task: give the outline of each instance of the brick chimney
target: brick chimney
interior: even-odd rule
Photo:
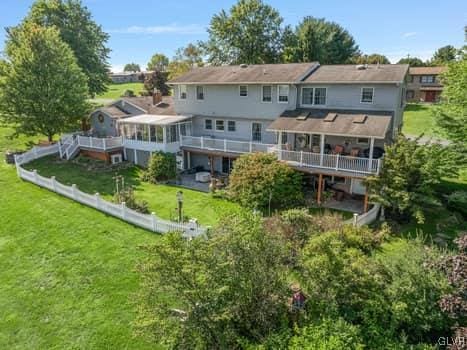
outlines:
[[[157,105],[158,103],[162,102],[162,94],[159,90],[155,89],[153,93],[153,105]]]

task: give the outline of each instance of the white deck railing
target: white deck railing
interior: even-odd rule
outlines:
[[[77,136],[78,145],[81,147],[102,150],[104,151],[109,149],[121,147],[123,146],[123,138],[120,136],[116,137],[102,138],[91,137],[81,136]]]
[[[242,153],[263,152],[267,152],[269,148],[275,145],[261,143],[244,141],[240,141],[225,139],[219,139],[207,137],[182,136],[181,142],[180,146],[184,146],[203,149],[208,150],[213,150],[234,153]]]
[[[69,186],[62,184],[56,180],[54,176],[50,178],[44,177],[38,174],[36,170],[30,171],[23,169],[21,165],[41,157],[48,155],[59,153],[59,144],[45,147],[35,147],[29,151],[15,156],[15,162],[18,176],[23,179],[62,195],[81,203],[94,208],[143,228],[154,232],[163,233],[174,231],[181,232],[184,237],[195,237],[206,233],[206,228],[193,223],[178,223],[158,218],[154,213],[150,214],[143,214],[126,207],[124,203],[116,204],[102,199],[98,193],[93,195],[80,191],[76,185]]]
[[[378,174],[380,169],[381,159],[371,159],[366,158],[345,156],[339,155],[325,154],[297,151],[277,150],[276,148],[275,152],[278,156],[279,159],[285,161],[291,165],[303,167],[318,168],[339,171],[351,172],[361,174]]]

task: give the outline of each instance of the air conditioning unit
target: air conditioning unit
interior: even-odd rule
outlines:
[[[112,154],[111,157],[111,164],[123,163],[122,162],[122,154],[120,153],[116,154]]]

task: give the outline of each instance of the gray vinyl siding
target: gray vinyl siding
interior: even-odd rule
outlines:
[[[248,85],[248,97],[240,97],[239,92],[239,85],[204,85],[204,100],[200,101],[196,99],[196,85],[187,85],[187,98],[184,100],[179,99],[179,85],[174,88],[174,94],[175,111],[179,114],[206,115],[255,119],[259,120],[264,119],[273,119],[278,117],[284,110],[296,109],[296,87],[289,84],[289,99],[288,103],[278,103],[277,89],[277,85],[272,85],[272,102],[268,103],[262,101],[262,85]]]
[[[137,157],[137,161],[136,164],[142,167],[147,167],[150,156],[150,152],[146,151],[138,150],[136,152]],[[134,149],[126,148],[126,160],[132,163],[135,163],[135,151]]]
[[[262,143],[276,143],[276,135],[272,132],[267,132],[266,130],[273,120],[250,119],[232,118],[217,117],[195,116],[192,120],[192,128],[193,136],[207,136],[222,139],[227,139],[243,141],[252,141],[252,122],[262,123]],[[215,120],[224,120],[224,132],[216,131],[215,128]],[[234,132],[228,131],[228,120],[235,121],[236,125],[236,131]],[[205,119],[211,119],[213,128],[212,130],[205,130]]]
[[[92,131],[93,129],[93,134],[97,135],[98,137],[117,136],[116,120],[107,115],[107,114],[100,111],[96,111],[91,114],[90,123]],[[100,115],[105,116],[103,122],[100,122],[98,118]]]

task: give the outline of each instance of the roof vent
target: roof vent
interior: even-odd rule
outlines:
[[[249,65],[242,63],[244,64],[240,64],[240,68],[247,68],[248,66]]]
[[[361,124],[365,123],[366,119],[367,119],[367,115],[355,115],[353,119],[353,123]]]
[[[328,113],[324,119],[325,122],[334,122],[334,121],[337,117],[337,113]]]
[[[363,70],[367,69],[367,65],[365,64],[360,64],[356,66],[356,69],[359,70]]]

